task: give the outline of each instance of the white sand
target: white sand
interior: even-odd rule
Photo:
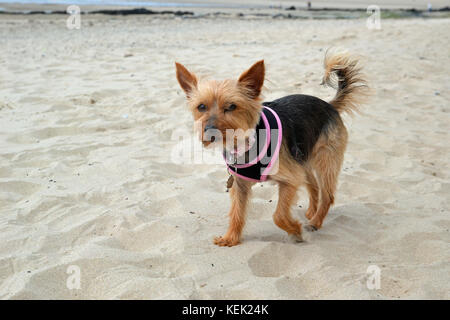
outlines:
[[[82,30],[66,30],[64,16],[0,16],[0,292],[0,299],[60,298],[116,298],[271,299],[334,298],[345,299],[450,298],[450,255],[449,82],[449,20],[382,20],[382,31],[368,31],[363,20],[344,21],[188,19],[149,17],[82,17]],[[170,138],[178,129],[192,133],[192,124],[183,95],[175,79],[173,61],[179,61],[200,74],[219,78],[236,77],[255,61],[264,57],[267,67],[266,100],[293,93],[312,94],[327,99],[335,92],[320,86],[324,50],[334,44],[366,56],[366,69],[376,93],[361,115],[345,119],[351,136],[339,185],[336,205],[330,212],[321,231],[309,235],[307,243],[295,244],[270,219],[276,205],[276,187],[269,184],[256,185],[242,245],[230,248],[215,247],[212,238],[226,232],[229,197],[224,191],[227,175],[223,164],[193,165],[170,163],[170,153],[177,142]],[[366,287],[367,266],[376,264],[381,270],[381,289],[372,291]],[[81,290],[66,288],[67,268],[73,264],[81,269]],[[308,197],[303,191],[293,213],[303,221]]]

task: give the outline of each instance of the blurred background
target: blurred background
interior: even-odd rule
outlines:
[[[450,5],[449,1],[443,0],[436,0],[432,1],[422,0],[375,0],[371,1],[357,0],[334,1],[326,0],[303,1],[299,0],[280,0],[276,1],[270,0],[253,0],[245,1],[231,0],[227,1],[213,0],[214,1],[200,0],[150,1],[140,0],[0,0],[0,4],[5,8],[39,8],[35,5],[51,8],[50,7],[56,5],[68,5],[73,4],[83,6],[90,6],[105,7],[116,6],[139,7],[163,7],[208,8],[288,8],[292,7],[301,8],[353,8],[366,8],[370,5],[377,5],[385,9],[392,9],[397,8],[409,9],[414,8],[420,10],[424,10],[430,8],[438,9]]]

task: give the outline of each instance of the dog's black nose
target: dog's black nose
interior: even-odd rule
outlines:
[[[204,129],[204,132],[206,132],[211,129],[218,129],[214,126],[216,125],[211,124],[207,124]]]
[[[206,125],[204,129],[204,134],[205,132],[204,139],[207,141],[213,142],[216,140],[217,130],[216,126],[212,124],[206,124]]]

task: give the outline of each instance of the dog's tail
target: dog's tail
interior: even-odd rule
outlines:
[[[361,68],[357,58],[346,52],[340,52],[328,50],[325,56],[324,63],[325,73],[322,83],[337,89],[337,92],[335,96],[329,103],[340,113],[344,112],[351,113],[358,111],[359,105],[366,100],[369,93],[367,82],[361,72]]]

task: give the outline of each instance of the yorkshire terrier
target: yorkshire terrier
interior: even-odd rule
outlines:
[[[274,223],[298,241],[302,241],[302,224],[291,215],[291,207],[297,200],[296,194],[300,186],[305,185],[309,195],[309,206],[305,214],[309,222],[305,229],[311,232],[320,229],[329,210],[334,201],[338,176],[342,165],[348,137],[347,131],[340,114],[357,110],[367,92],[368,87],[357,58],[347,53],[327,52],[324,61],[325,72],[322,83],[334,87],[337,91],[330,103],[313,96],[296,94],[283,97],[270,102],[261,102],[261,92],[265,77],[265,69],[264,60],[258,61],[246,71],[236,80],[201,80],[179,63],[175,63],[177,80],[186,95],[188,104],[196,122],[200,124],[200,137],[205,147],[212,143],[221,143],[224,151],[224,159],[230,174],[229,185],[232,202],[229,214],[229,227],[224,236],[214,238],[214,243],[220,246],[233,246],[239,244],[246,218],[246,212],[252,186],[257,182],[271,180],[279,185],[279,198],[276,210],[273,216]]]

